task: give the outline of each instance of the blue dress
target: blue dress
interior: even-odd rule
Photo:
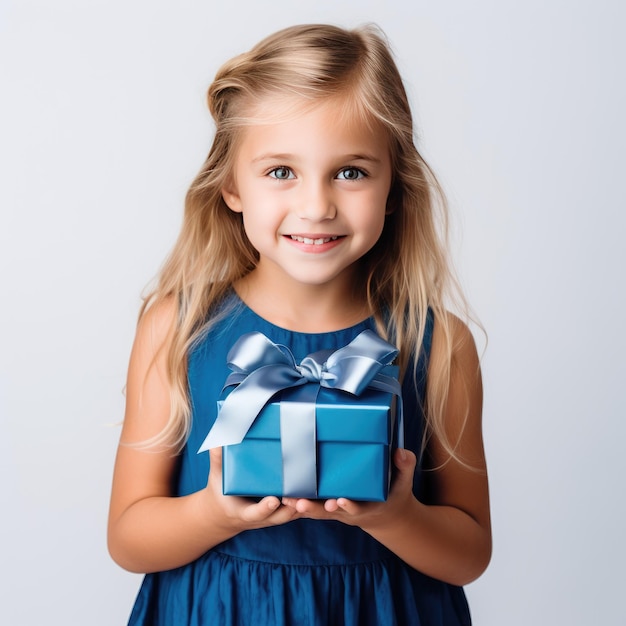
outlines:
[[[446,626],[469,625],[471,621],[463,589],[428,577],[410,567],[361,529],[335,521],[299,519],[280,526],[246,531],[216,546],[193,562],[177,569],[145,575],[128,626],[370,626]],[[196,454],[216,417],[216,402],[227,375],[226,354],[242,333],[261,331],[274,342],[288,346],[298,362],[309,353],[324,349],[337,349],[347,344],[366,328],[376,329],[372,318],[344,330],[315,334],[294,332],[277,327],[257,315],[233,295],[229,304],[235,308],[193,350],[189,358],[189,382],[193,411],[193,421],[188,441],[180,456],[176,480],[176,493],[183,496],[205,488],[209,469],[209,453]],[[403,387],[406,447],[418,453],[422,436],[423,418],[419,400],[424,394],[426,366],[423,358],[419,362],[417,390],[412,376],[406,375]],[[423,492],[418,468],[414,483],[414,491],[418,499]],[[429,320],[425,342],[426,353],[430,348],[432,324]]]

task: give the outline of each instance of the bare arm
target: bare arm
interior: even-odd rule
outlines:
[[[413,567],[428,575],[456,585],[466,584],[477,578],[486,568],[491,556],[491,535],[487,476],[482,437],[482,386],[478,360],[474,342],[468,329],[455,319],[458,348],[455,355],[445,419],[450,440],[458,443],[457,452],[472,469],[455,460],[448,460],[439,441],[431,441],[428,446],[433,470],[425,474],[434,497],[427,503],[419,502],[412,493],[412,483],[416,457],[409,451],[396,451],[395,463],[399,470],[387,503],[358,503],[343,499],[327,501],[324,505],[310,501],[289,499],[287,503],[303,515],[318,518],[338,519],[346,523],[359,526]],[[435,324],[431,362],[438,358],[438,351],[443,349],[441,336]],[[462,428],[463,417],[467,414],[466,425]]]
[[[127,397],[125,417],[115,464],[108,527],[109,551],[116,562],[129,571],[148,572],[174,568],[195,560],[210,548],[246,529],[283,523],[297,516],[293,510],[279,506],[278,498],[268,497],[255,504],[239,498],[226,497],[221,494],[221,451],[211,451],[211,471],[206,489],[184,497],[173,497],[171,486],[176,460],[168,448],[143,449],[126,444],[141,442],[160,432],[168,420],[170,404],[166,364],[168,334],[175,311],[172,303],[164,303],[149,311],[140,322],[131,356],[127,384]]]

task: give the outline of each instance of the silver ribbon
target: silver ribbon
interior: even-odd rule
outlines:
[[[227,357],[229,368],[233,371],[226,380],[224,390],[231,386],[237,386],[224,401],[218,417],[198,452],[203,452],[211,448],[241,443],[257,416],[276,393],[288,389],[298,389],[280,402],[280,419],[283,472],[283,495],[296,495],[302,497],[315,497],[317,490],[316,463],[315,402],[320,387],[342,390],[358,397],[367,387],[397,395],[398,447],[405,447],[400,384],[395,378],[382,374],[381,370],[397,356],[398,350],[370,330],[365,330],[346,346],[335,351],[327,350],[310,354],[298,365],[289,349],[273,342],[260,332],[245,334],[234,344]]]

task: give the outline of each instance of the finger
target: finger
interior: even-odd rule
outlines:
[[[255,520],[255,521],[263,523],[265,525],[269,524],[278,525],[283,524],[298,518],[300,516],[294,507],[282,506],[279,498],[269,497],[270,498],[265,498],[256,505],[257,507],[265,505],[265,512],[261,507],[258,511],[262,518]]]
[[[327,517],[323,501],[315,500],[316,501],[301,498],[296,501],[295,508],[297,512],[308,517],[315,518],[322,518]]]
[[[314,501],[306,499],[289,497],[283,497],[281,501],[283,505],[291,508],[300,513],[304,513],[310,515],[314,513],[321,513],[323,510],[329,512],[337,511],[337,506],[332,504],[336,500],[318,501]]]
[[[222,448],[214,448],[209,451],[210,458],[210,462],[208,479],[208,483],[213,491],[222,493]]]
[[[297,500],[295,508],[299,513],[306,514],[310,514],[314,511],[315,507],[314,503],[310,500],[301,498]]]
[[[324,509],[328,512],[333,512],[338,511],[339,507],[337,503],[337,499],[330,499],[325,501],[324,505]]]
[[[395,488],[401,488],[409,486],[412,486],[416,463],[416,456],[412,451],[400,448],[395,451],[394,458],[394,463],[398,471],[395,478],[394,485]]]
[[[350,515],[356,515],[360,513],[362,508],[361,505],[354,501],[346,498],[340,498],[336,501],[339,509],[340,509]]]
[[[267,496],[257,503],[251,504],[244,508],[242,515],[243,519],[248,522],[257,522],[265,520],[279,508],[280,504],[280,500],[274,496]]]
[[[213,473],[221,475],[222,465],[222,448],[218,447],[209,450],[210,460],[210,471],[213,475]]]

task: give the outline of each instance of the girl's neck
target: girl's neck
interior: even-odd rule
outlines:
[[[290,285],[261,282],[254,271],[235,283],[234,288],[241,300],[256,313],[271,323],[286,329],[301,332],[330,332],[351,326],[369,317],[372,313],[367,304],[364,294],[359,294],[354,280],[351,285],[304,285],[300,284]]]

